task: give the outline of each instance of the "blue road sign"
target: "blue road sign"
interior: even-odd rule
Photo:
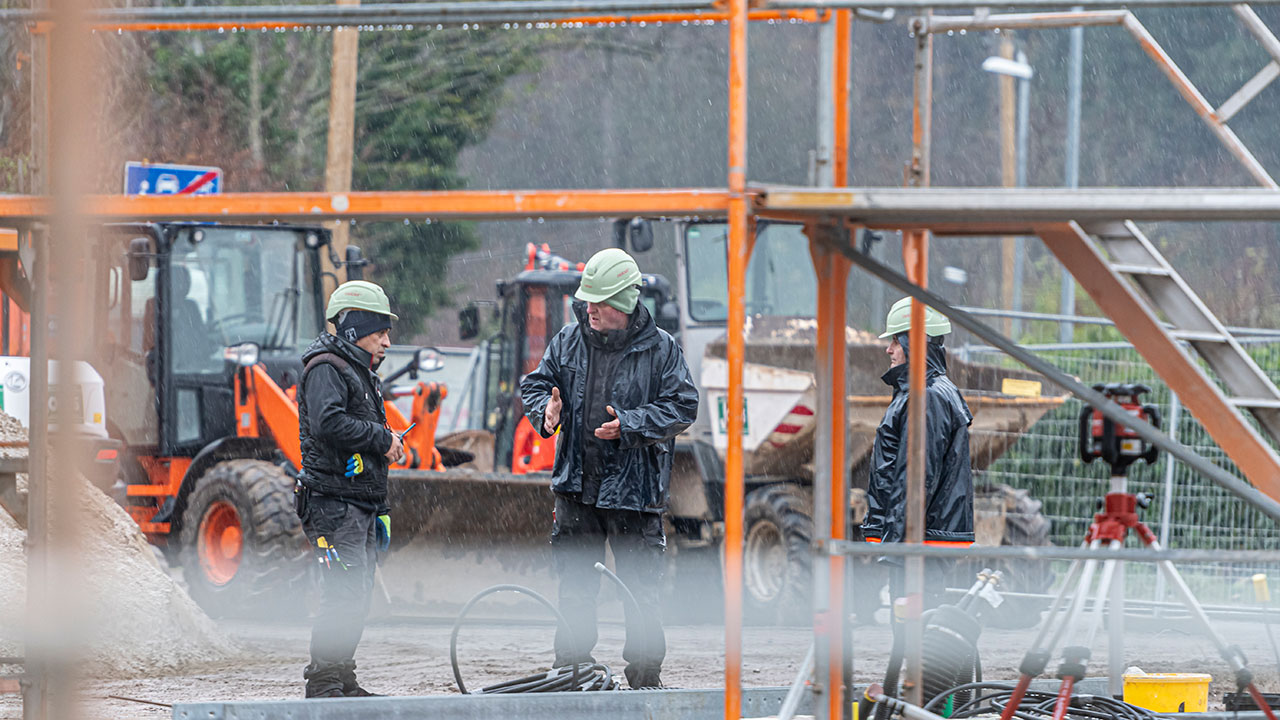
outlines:
[[[124,193],[149,195],[168,194],[215,194],[221,191],[222,169],[214,167],[168,164],[158,164],[127,162],[125,166]]]

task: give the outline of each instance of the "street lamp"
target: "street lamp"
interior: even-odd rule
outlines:
[[[993,55],[982,62],[982,70],[1018,80],[1016,132],[1016,157],[1015,186],[1027,187],[1027,155],[1030,82],[1035,73],[1022,50],[1018,50],[1014,58]],[[1021,296],[1023,281],[1024,249],[1022,237],[1017,237],[1014,242],[1012,310],[1019,312],[1022,308]],[[1021,321],[1015,318],[1012,323],[1012,333],[1015,338],[1021,330]]]

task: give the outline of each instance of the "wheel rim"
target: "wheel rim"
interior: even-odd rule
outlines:
[[[219,501],[212,504],[203,516],[198,534],[197,551],[200,563],[206,578],[215,585],[225,585],[235,576],[240,564],[243,545],[242,528],[238,511],[231,503]]]
[[[745,544],[745,585],[752,596],[763,602],[770,602],[780,594],[785,581],[788,558],[781,531],[776,525],[770,522],[757,522],[749,529]]]

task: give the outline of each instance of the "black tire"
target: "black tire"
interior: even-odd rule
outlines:
[[[744,587],[744,614],[748,621],[761,624],[801,625],[810,623],[811,613],[810,601],[812,576],[810,545],[813,529],[811,513],[812,502],[808,490],[788,482],[760,487],[745,497],[743,573]]]
[[[293,481],[279,466],[260,460],[232,460],[219,463],[200,477],[183,513],[180,558],[191,597],[212,617],[278,617],[305,607],[298,591],[305,588],[310,550],[294,507]],[[217,547],[210,546],[211,533],[219,526],[228,527],[238,522],[238,552],[230,552],[236,545],[236,532],[229,529],[218,535],[229,538]]]
[[[994,489],[1006,497],[1006,523],[1001,545],[1010,546],[1050,546],[1051,521],[1043,515],[1041,502],[1031,497],[1028,491],[1001,485]],[[1003,578],[999,589],[1007,592],[1028,593],[1048,593],[1054,583],[1055,577],[1051,564],[1043,561],[1009,559],[996,562],[993,569],[1002,570]],[[1006,596],[999,609],[985,617],[986,626],[1008,629],[1021,629],[1034,627],[1041,622],[1043,612],[1050,604],[1050,599],[1013,597]]]

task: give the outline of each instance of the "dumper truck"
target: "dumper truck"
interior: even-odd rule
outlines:
[[[794,622],[807,617],[810,580],[815,409],[816,282],[806,254],[807,242],[797,225],[761,224],[747,279],[744,453],[746,478],[744,579],[747,616],[759,622]],[[727,310],[726,227],[723,223],[676,223],[673,246],[644,255],[653,245],[653,227],[643,220],[618,224],[615,241],[637,253],[642,270],[657,265],[675,266],[675,283],[658,274],[646,275],[640,296],[660,326],[678,338],[701,393],[698,421],[677,439],[667,526],[673,595],[681,595],[680,578],[719,577],[723,523],[724,458],[726,450],[727,364],[725,357]],[[498,285],[498,300],[463,392],[471,399],[474,427],[438,437],[437,446],[469,452],[477,459],[463,467],[446,469],[444,475],[487,483],[503,496],[485,510],[501,520],[480,527],[499,527],[508,539],[523,534],[544,544],[550,522],[549,471],[554,461],[555,439],[542,439],[523,416],[518,387],[520,377],[535,369],[548,342],[573,316],[569,307],[579,279],[580,264],[530,246],[525,270]],[[950,371],[973,411],[972,456],[975,469],[983,469],[1000,457],[1025,429],[1064,399],[1032,372],[967,363],[953,356]],[[887,369],[886,340],[848,327],[847,471],[853,484],[851,523],[859,522],[867,479],[866,467],[876,427],[891,397],[879,377]],[[993,487],[979,493],[979,541],[997,545],[1016,532],[1019,542],[1046,543],[1048,527],[1042,518],[1012,518],[1030,506],[1025,495]],[[477,337],[487,316],[473,303],[460,313],[463,339]],[[455,517],[446,495],[404,500],[431,505],[430,516]],[[1046,590],[1047,579],[1040,574],[1019,589]]]

